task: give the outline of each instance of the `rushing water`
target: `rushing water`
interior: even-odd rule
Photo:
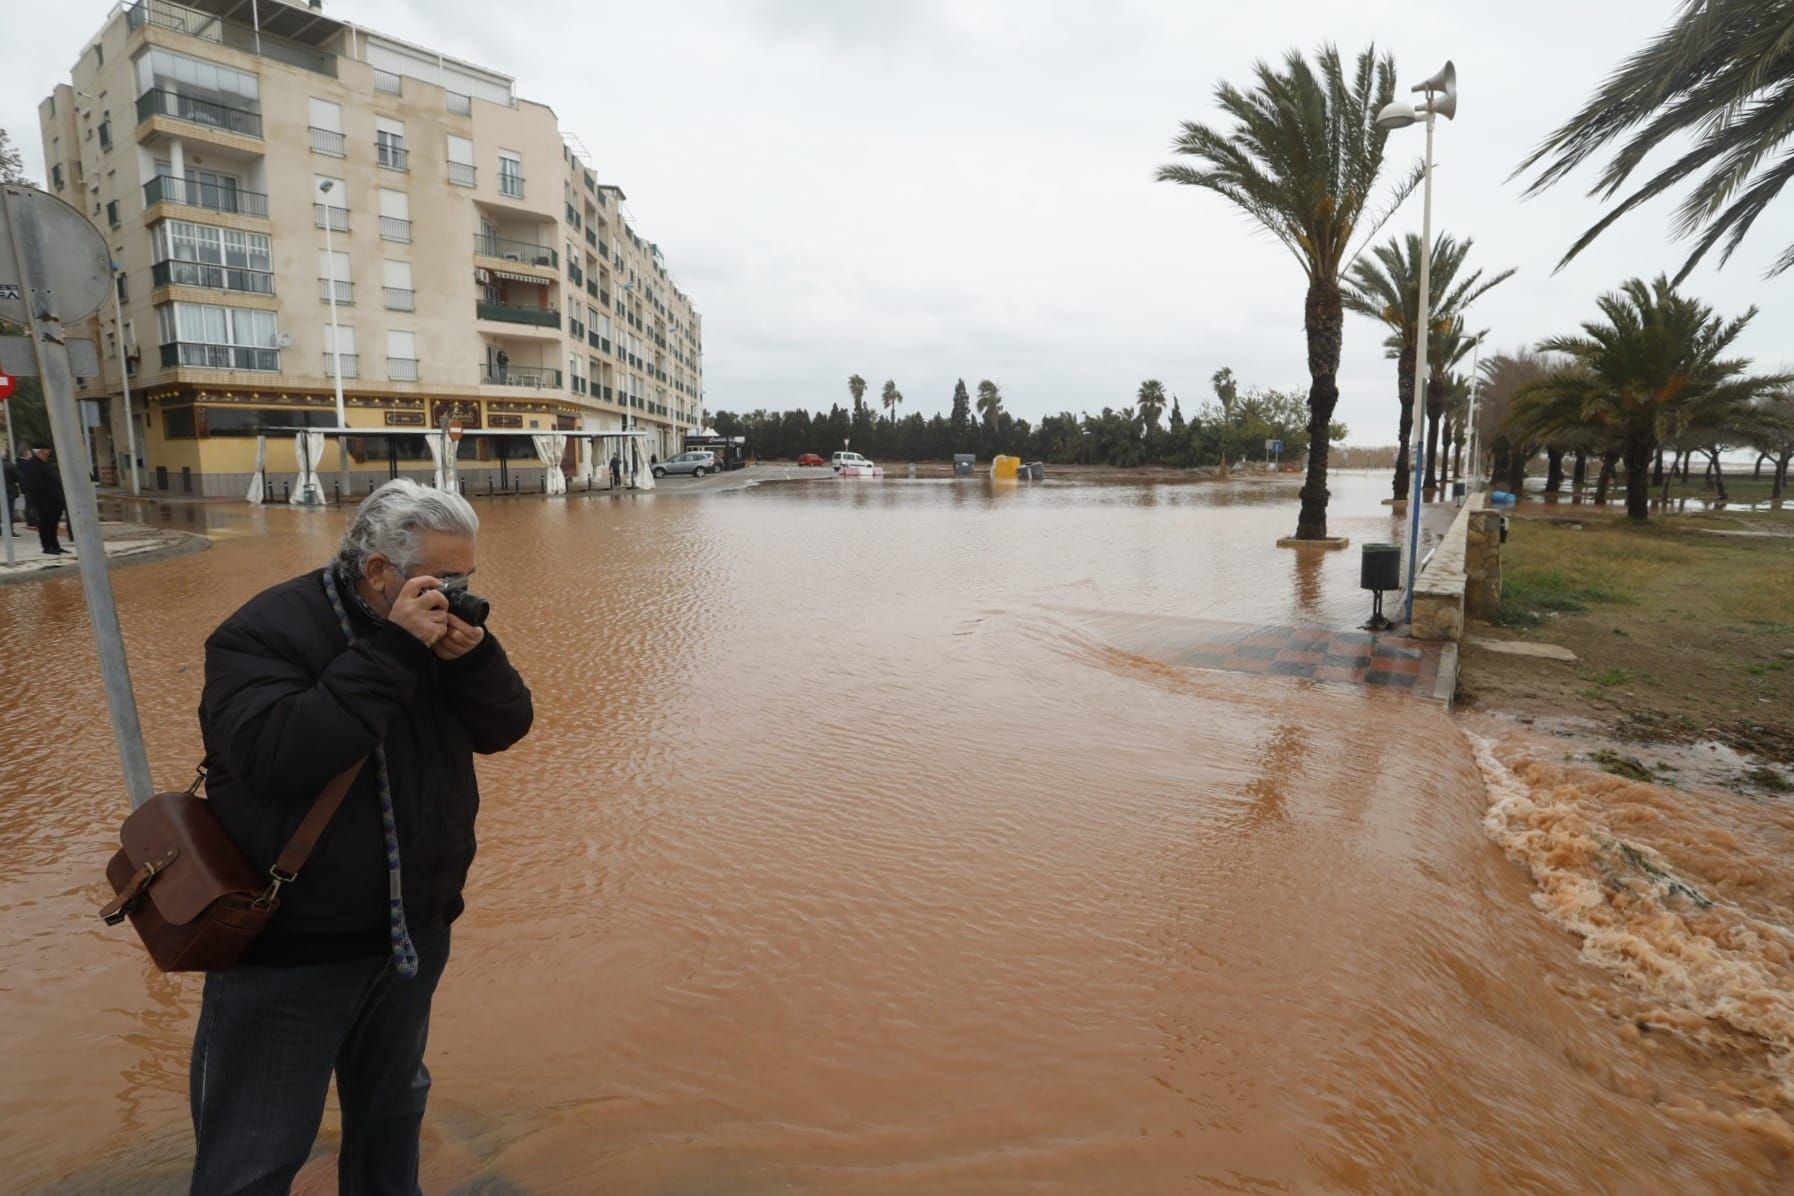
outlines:
[[[1581,780],[1489,731],[1468,740],[1439,707],[1402,696],[1170,667],[1103,641],[1118,612],[1149,618],[1344,625],[1364,618],[1355,553],[1297,554],[1270,547],[1293,523],[1293,485],[1097,486],[811,481],[724,495],[500,501],[482,506],[481,589],[538,705],[530,739],[482,765],[481,852],[433,1025],[425,1188],[640,1193],[1059,1191],[1769,1191],[1789,1186],[1787,861],[1794,821],[1785,810]],[[188,1149],[184,1075],[199,984],[154,973],[126,934],[98,924],[99,875],[123,807],[77,582],[0,587],[0,896],[1,1152],[10,1189],[179,1191]],[[201,640],[243,598],[328,556],[340,514],[173,507],[162,518],[211,525],[212,551],[114,573],[153,764],[163,785],[178,783],[195,755]],[[1336,482],[1336,524],[1356,540],[1390,538],[1381,477]],[[333,1173],[321,1154],[300,1189],[328,1191]]]

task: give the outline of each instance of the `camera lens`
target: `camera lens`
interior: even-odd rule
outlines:
[[[463,589],[450,593],[450,610],[456,617],[473,626],[483,626],[489,617],[490,601]]]

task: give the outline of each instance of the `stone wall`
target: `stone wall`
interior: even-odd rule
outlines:
[[[1465,565],[1466,586],[1465,601],[1467,617],[1493,622],[1500,613],[1502,589],[1501,560],[1501,529],[1503,517],[1499,512],[1491,510],[1475,510],[1470,514],[1466,542]]]

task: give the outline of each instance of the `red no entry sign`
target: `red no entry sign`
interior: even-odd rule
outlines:
[[[12,395],[15,389],[16,379],[10,375],[0,373],[0,402],[6,401]]]

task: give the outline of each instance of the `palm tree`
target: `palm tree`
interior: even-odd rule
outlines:
[[[1224,417],[1230,420],[1237,395],[1237,383],[1230,367],[1221,367],[1211,377],[1211,383],[1222,408]]]
[[[1529,438],[1512,417],[1517,395],[1532,383],[1547,376],[1553,364],[1532,350],[1523,348],[1513,353],[1502,353],[1483,358],[1480,364],[1476,437],[1479,456],[1487,452],[1490,463],[1490,479],[1503,481],[1511,491],[1518,492],[1524,477],[1525,465],[1537,451],[1538,441]],[[1471,461],[1472,477],[1483,477],[1479,461]]]
[[[1422,239],[1411,233],[1371,248],[1370,257],[1353,263],[1342,299],[1347,310],[1379,320],[1391,331],[1385,346],[1398,369],[1399,443],[1392,488],[1396,501],[1406,500],[1411,469],[1409,457],[1414,401],[1414,376]],[[1480,268],[1462,279],[1456,278],[1475,241],[1469,237],[1460,242],[1443,233],[1435,239],[1431,256],[1429,282],[1429,323],[1436,328],[1448,324],[1480,296],[1515,273],[1511,267],[1484,281]]]
[[[896,406],[902,401],[902,397],[893,380],[887,380],[882,387],[881,402],[887,413],[893,412]]]
[[[1297,50],[1288,52],[1280,71],[1263,62],[1255,64],[1255,84],[1248,93],[1222,82],[1215,91],[1217,103],[1235,122],[1226,133],[1187,120],[1173,144],[1174,152],[1200,160],[1203,166],[1165,165],[1157,171],[1158,180],[1205,188],[1227,199],[1270,232],[1299,261],[1307,280],[1304,315],[1311,385],[1308,397],[1311,443],[1296,532],[1297,539],[1326,539],[1327,477],[1330,423],[1338,400],[1337,372],[1341,353],[1343,316],[1340,275],[1347,265],[1349,240],[1357,233],[1373,236],[1383,219],[1359,228],[1383,165],[1386,131],[1375,124],[1376,113],[1394,97],[1395,71],[1392,57],[1366,48],[1349,74],[1335,47],[1326,44],[1312,67]],[[1418,166],[1396,188],[1390,211],[1419,183]]]
[[[1781,148],[1794,134],[1794,0],[1685,0],[1669,27],[1612,73],[1583,109],[1547,138],[1515,171],[1517,175],[1546,162],[1526,194],[1536,193],[1563,179],[1587,159],[1624,136],[1628,138],[1596,180],[1590,192],[1610,201],[1657,146],[1690,139],[1695,143],[1630,194],[1572,244],[1560,268],[1622,215],[1661,193],[1706,172],[1676,209],[1673,227],[1678,237],[1696,236],[1695,246],[1673,281],[1679,284],[1708,251],[1723,240],[1722,266],[1772,200],[1794,176],[1794,154]],[[1794,247],[1790,245],[1767,271],[1772,275],[1794,268]]]
[[[863,400],[867,387],[865,380],[856,373],[850,376],[848,383],[852,399],[852,409],[857,413],[863,406]]]
[[[999,417],[1002,413],[1002,400],[997,384],[987,379],[980,381],[975,406],[990,429],[994,431]]]
[[[1486,331],[1470,334],[1464,330],[1461,317],[1455,317],[1443,326],[1435,325],[1428,338],[1428,374],[1425,407],[1427,426],[1423,487],[1430,490],[1437,488],[1440,483],[1438,466],[1440,425],[1445,412],[1449,373],[1476,349]]]
[[[1161,381],[1154,379],[1141,382],[1137,396],[1137,407],[1140,417],[1149,431],[1156,431],[1159,419],[1163,413],[1166,405],[1166,397]]]
[[[1660,443],[1687,444],[1695,431],[1701,443],[1714,443],[1717,435],[1708,431],[1738,424],[1754,400],[1788,383],[1788,376],[1748,375],[1749,359],[1723,356],[1757,313],[1755,307],[1728,323],[1700,301],[1678,294],[1668,278],[1661,275],[1650,284],[1634,278],[1597,301],[1604,319],[1584,322],[1582,336],[1559,336],[1541,343],[1542,351],[1563,355],[1569,363],[1515,395],[1516,412],[1541,428],[1570,422],[1594,431],[1625,462],[1628,517],[1638,522],[1648,518],[1650,463]],[[1542,420],[1525,408],[1539,403],[1555,415]]]

